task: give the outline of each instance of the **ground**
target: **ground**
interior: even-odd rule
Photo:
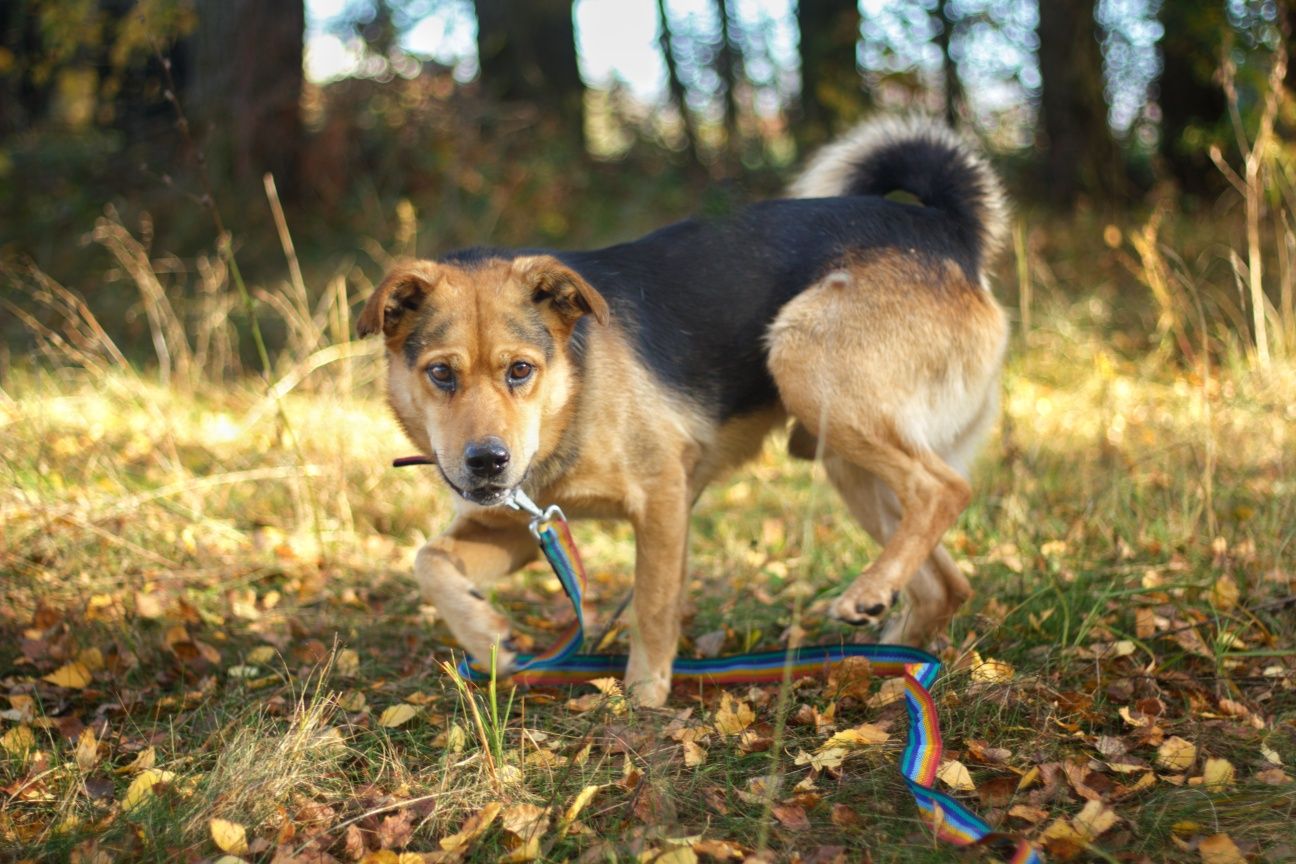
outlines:
[[[450,503],[431,470],[387,467],[409,451],[377,393],[379,360],[360,345],[283,371],[278,401],[252,380],[216,387],[195,374],[162,387],[158,373],[51,357],[12,373],[0,396],[0,795],[2,859],[327,861],[331,860],[694,861],[947,861],[959,854],[934,842],[895,771],[906,720],[891,691],[860,668],[790,686],[677,692],[662,712],[630,708],[614,686],[533,692],[464,687],[446,666],[458,656],[435,609],[421,604],[410,575],[414,549],[446,522]],[[1017,336],[1005,378],[1003,417],[976,470],[974,503],[947,538],[978,592],[938,651],[946,666],[934,689],[948,747],[941,781],[1002,831],[1032,838],[1051,860],[1295,861],[1296,748],[1296,370],[1279,362],[1260,372],[1240,359],[1222,368],[1116,354],[1077,312],[1059,303]],[[774,440],[756,463],[706,494],[695,515],[685,655],[780,646],[793,627],[809,642],[868,637],[826,619],[827,603],[877,550],[843,511],[815,465],[789,460]],[[603,650],[624,650],[623,623],[608,620],[628,589],[633,542],[623,525],[578,525]],[[499,586],[492,597],[541,648],[569,616],[556,581],[538,565]]]

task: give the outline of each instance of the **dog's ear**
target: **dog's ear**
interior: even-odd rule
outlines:
[[[418,261],[400,265],[391,271],[371,296],[357,319],[356,329],[359,336],[364,337],[381,332],[391,337],[403,314],[418,308],[440,279],[440,275],[436,263],[429,261]]]
[[[591,313],[600,324],[608,324],[610,311],[606,300],[578,274],[552,256],[540,255],[517,258],[513,263],[514,272],[531,291],[533,300],[538,303],[547,303],[570,325],[584,315]]]

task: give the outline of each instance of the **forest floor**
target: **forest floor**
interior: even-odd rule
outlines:
[[[778,686],[676,691],[666,710],[636,710],[615,689],[464,691],[442,665],[459,656],[436,610],[421,603],[410,574],[414,550],[449,519],[449,500],[431,471],[387,467],[409,450],[377,392],[380,361],[366,344],[359,357],[330,365],[284,396],[282,414],[253,384],[161,386],[156,373],[47,365],[13,372],[0,403],[0,858],[85,861],[743,861],[949,861],[957,854],[933,841],[896,770],[906,719],[892,689],[858,674]],[[934,689],[947,744],[941,783],[1000,830],[1032,838],[1051,860],[1240,862],[1296,859],[1296,368],[1183,370],[1161,358],[1122,359],[1060,303],[1016,341],[1005,376],[1002,419],[975,472],[975,501],[946,539],[977,590],[939,651],[945,667]],[[684,655],[779,647],[799,603],[806,642],[852,640],[862,635],[826,619],[827,603],[877,550],[825,485],[819,466],[789,459],[775,440],[755,463],[706,493],[694,516]],[[632,536],[620,524],[577,525],[600,629],[629,588]],[[492,597],[539,647],[570,617],[556,581],[538,564],[498,586]],[[624,621],[612,623],[603,648],[624,651]],[[834,733],[856,729],[850,744],[824,747]]]

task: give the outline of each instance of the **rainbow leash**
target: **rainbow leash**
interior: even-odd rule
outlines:
[[[906,745],[901,757],[900,770],[918,806],[940,839],[958,846],[983,845],[993,846],[1009,864],[1037,864],[1043,860],[1028,841],[997,833],[959,801],[934,788],[943,748],[936,707],[929,690],[940,670],[940,662],[929,653],[902,645],[810,645],[790,651],[755,652],[716,658],[677,658],[673,667],[674,680],[718,685],[779,682],[788,666],[794,678],[825,673],[831,666],[851,657],[866,657],[874,676],[902,678],[909,725]],[[534,514],[531,530],[575,610],[576,619],[554,646],[541,653],[518,655],[510,681],[521,686],[563,686],[623,674],[627,656],[578,653],[584,638],[583,597],[587,586],[585,571],[564,516],[556,506],[543,511],[518,492],[511,506]],[[465,657],[458,669],[463,678],[482,682],[490,676]]]

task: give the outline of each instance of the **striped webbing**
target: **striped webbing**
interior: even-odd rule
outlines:
[[[780,682],[787,667],[794,678],[818,674],[849,657],[867,658],[872,676],[902,678],[909,722],[907,740],[900,762],[901,772],[919,808],[940,839],[959,846],[986,844],[1012,851],[1004,857],[1012,864],[1042,861],[1037,851],[1026,841],[999,834],[958,800],[934,788],[943,748],[936,707],[929,689],[940,671],[940,662],[927,652],[905,646],[845,644],[806,646],[786,651],[754,652],[715,658],[676,658],[673,667],[673,681],[719,685]],[[576,618],[552,647],[539,654],[518,654],[509,679],[519,686],[561,686],[624,673],[627,656],[578,653],[584,638],[583,599],[586,587],[585,570],[564,518],[548,514],[532,525],[542,550],[575,609]],[[490,676],[467,657],[459,665],[460,675],[479,682]]]

